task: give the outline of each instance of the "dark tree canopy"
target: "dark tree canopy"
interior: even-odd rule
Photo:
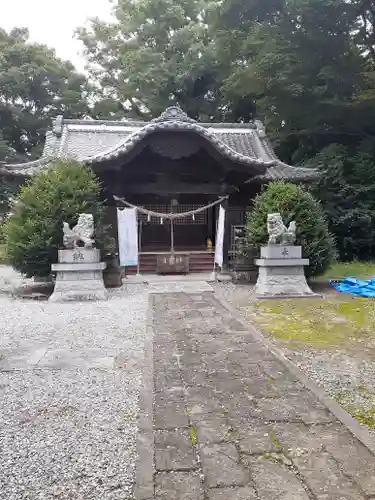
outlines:
[[[61,114],[67,117],[79,117],[87,113],[88,107],[87,100],[88,92],[86,78],[76,72],[71,63],[62,61],[56,57],[54,51],[45,46],[29,42],[29,35],[27,29],[15,29],[8,33],[0,28],[0,160],[15,161],[25,161],[39,156],[43,146],[46,129],[50,126],[51,118]]]
[[[179,103],[188,114],[201,120],[248,121],[256,115],[265,121],[269,131],[277,141],[278,151],[284,160],[297,163],[313,156],[329,144],[337,143],[357,146],[366,134],[374,135],[375,87],[373,77],[373,17],[370,2],[333,0],[255,0],[238,2],[233,0],[216,1],[200,0],[117,0],[115,7],[115,23],[105,23],[93,19],[90,29],[79,29],[79,36],[85,45],[88,61],[96,64],[90,75],[97,82],[101,98],[92,111],[96,117],[130,115],[134,117],[150,118],[158,114],[170,103]]]
[[[373,62],[366,57],[354,34],[358,21],[358,15],[354,4],[340,0],[255,0],[239,3],[227,0],[223,4],[217,22],[221,29],[221,52],[226,53],[231,47],[231,74],[223,83],[225,90],[243,96],[251,92],[256,102],[258,115],[266,122],[268,130],[277,138],[278,151],[287,162],[297,163],[312,156],[330,143],[355,144],[362,141],[363,135],[375,133],[373,117],[374,107],[373,91],[374,84],[369,71]]]
[[[210,21],[211,12],[210,3],[195,0],[119,0],[114,10],[116,22],[108,24],[96,20],[92,21],[90,29],[79,29],[80,38],[85,43],[88,60],[100,68],[91,72],[91,76],[98,82],[110,112],[114,114],[127,112],[134,117],[148,118],[160,114],[170,103],[179,103],[190,116],[206,120],[219,119],[225,112],[224,108],[225,103],[219,92],[221,77],[221,62],[217,59]]]
[[[335,236],[340,259],[344,261],[350,261],[354,259],[368,260],[375,256],[375,244],[374,240],[375,226],[375,141],[369,140],[361,144],[359,151],[354,153],[341,145],[333,144],[325,148],[314,158],[310,160],[309,165],[320,169],[321,174],[319,182],[314,192],[319,198],[328,217],[330,230]]]
[[[159,114],[167,105],[179,103],[190,116],[207,121],[248,121],[256,116],[264,120],[282,158],[290,163],[297,163],[312,157],[332,142],[356,148],[365,137],[375,135],[374,36],[375,9],[371,2],[360,0],[285,0],[215,1],[199,0],[117,0],[114,4],[114,23],[106,23],[94,18],[88,28],[78,29],[78,35],[84,43],[92,88],[88,86],[85,77],[77,73],[71,64],[58,59],[52,50],[40,45],[29,43],[27,30],[0,31],[0,156],[39,154],[49,119],[57,114],[73,117],[82,116],[88,113],[97,118],[132,116],[147,119]]]

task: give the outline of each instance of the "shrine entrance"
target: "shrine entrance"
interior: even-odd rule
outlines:
[[[214,256],[214,243],[216,228],[216,220],[215,213],[221,203],[226,201],[228,196],[215,197],[217,199],[203,205],[197,204],[179,203],[177,198],[173,198],[169,204],[146,204],[139,206],[131,203],[125,199],[115,195],[114,198],[118,206],[123,206],[137,209],[139,263],[137,273],[148,264],[156,268],[156,271],[163,274],[172,272],[183,273],[198,271],[212,271]]]
[[[143,274],[157,272],[159,255],[164,260],[167,254],[187,256],[189,261],[189,272],[212,271],[214,264],[215,238],[221,200],[227,215],[224,231],[223,254],[223,268],[227,270],[230,258],[230,241],[232,218],[231,204],[240,205],[240,210],[243,214],[251,189],[259,189],[254,185],[247,184],[245,194],[239,193],[239,187],[265,168],[256,162],[250,166],[239,156],[235,158],[227,152],[222,151],[202,133],[191,130],[157,130],[158,125],[153,126],[153,131],[146,134],[127,151],[120,149],[122,153],[117,153],[92,165],[100,179],[103,187],[103,196],[107,205],[107,220],[113,231],[113,237],[117,239],[117,207],[122,208],[126,206],[117,200],[125,200],[129,207],[137,207],[139,268],[127,270]]]
[[[212,207],[208,209],[191,216],[179,218],[175,218],[173,221],[150,216],[144,213],[138,213],[139,237],[139,246],[140,252],[161,251],[171,251],[171,243],[173,240],[173,250],[178,251],[192,251],[205,250],[209,247],[214,244],[215,211]],[[183,203],[179,203],[176,199],[172,199],[170,203],[166,203],[144,204],[144,208],[150,211],[160,213],[181,213],[192,212],[205,206],[203,204]]]

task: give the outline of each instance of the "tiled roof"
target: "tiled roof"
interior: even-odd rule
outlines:
[[[265,174],[257,176],[257,179],[269,182],[279,180],[287,180],[296,182],[311,181],[317,179],[318,175],[317,171],[315,169],[298,167],[291,166],[282,162],[278,160],[275,164],[268,168]]]
[[[52,131],[47,133],[45,147],[42,157],[36,161],[22,164],[4,165],[0,171],[13,175],[28,176],[39,170],[46,168],[54,158],[73,158],[87,164],[95,164],[124,156],[151,134],[161,131],[185,131],[197,134],[207,141],[225,157],[233,161],[249,167],[249,177],[258,173],[257,179],[266,181],[280,179],[301,181],[316,178],[317,174],[314,170],[290,166],[283,163],[277,158],[267,138],[262,123],[257,121],[249,124],[224,124],[198,123],[190,118],[180,109],[176,107],[170,107],[160,117],[150,122],[130,121],[65,120],[59,117],[55,120]]]

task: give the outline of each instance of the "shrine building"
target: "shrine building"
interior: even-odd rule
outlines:
[[[114,195],[138,207],[143,207],[158,213],[189,212],[211,204],[219,199],[226,212],[223,252],[224,268],[230,268],[235,257],[243,230],[247,213],[251,208],[251,202],[264,184],[277,180],[302,183],[308,183],[317,178],[316,170],[287,165],[277,158],[271,146],[262,123],[258,121],[250,123],[201,123],[189,118],[179,107],[169,107],[157,118],[149,122],[130,120],[119,121],[54,119],[52,130],[47,132],[44,150],[40,159],[28,163],[4,165],[1,170],[2,174],[19,181],[47,168],[54,158],[71,158],[91,167],[100,179],[103,189],[102,195],[107,204],[107,221],[112,225],[113,235],[117,235],[116,202]],[[174,220],[173,237],[174,252],[190,256],[190,271],[206,271],[212,268],[219,203],[194,215]],[[155,272],[157,255],[170,252],[171,238],[170,221],[138,213],[139,246],[141,273]]]

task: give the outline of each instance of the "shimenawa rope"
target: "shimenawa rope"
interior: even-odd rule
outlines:
[[[135,208],[140,212],[151,217],[155,217],[163,219],[168,219],[172,220],[180,218],[184,218],[189,216],[193,216],[223,202],[230,197],[228,195],[221,197],[217,200],[207,205],[191,211],[180,213],[170,213],[166,214],[152,211],[132,204],[127,201],[123,198],[118,197],[113,195],[114,200],[122,203],[129,208]]]

